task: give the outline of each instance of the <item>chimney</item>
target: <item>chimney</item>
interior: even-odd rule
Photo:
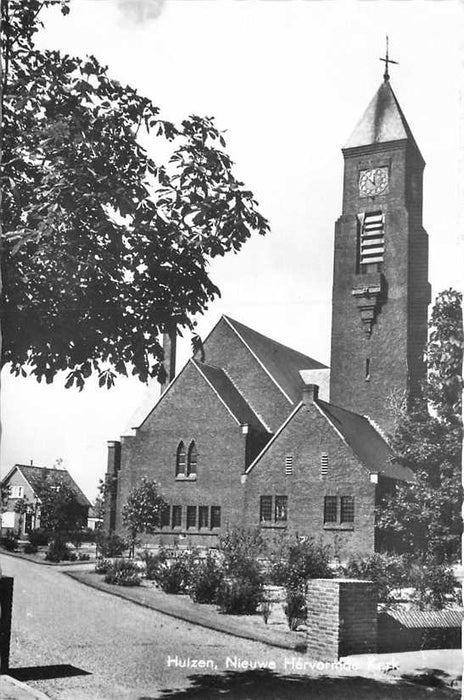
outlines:
[[[108,441],[107,445],[108,447],[107,474],[112,476],[116,476],[120,468],[121,458],[121,445],[119,441]]]
[[[302,394],[302,402],[306,405],[312,404],[317,401],[319,392],[319,386],[315,384],[308,384],[303,387]]]
[[[176,370],[176,341],[177,343],[176,324],[166,324],[163,335],[164,366],[166,373],[165,381],[161,383],[161,394],[165,391],[169,383],[174,379]]]

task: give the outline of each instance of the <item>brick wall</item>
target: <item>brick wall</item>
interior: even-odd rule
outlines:
[[[310,404],[301,407],[246,478],[244,522],[248,528],[259,525],[260,497],[264,495],[288,495],[288,518],[286,526],[275,524],[261,526],[264,534],[271,535],[285,531],[311,536],[331,546],[332,554],[344,560],[352,551],[367,554],[374,552],[374,529],[375,485],[370,483],[368,470],[364,467],[316,406]],[[325,527],[323,520],[324,499],[326,495],[343,496],[355,496],[354,524],[348,525],[333,524]],[[326,477],[321,474],[321,453],[328,454],[328,469]],[[293,456],[292,474],[286,474],[285,461],[287,456]]]
[[[186,537],[198,544],[215,544],[219,530],[208,527],[199,532],[197,528],[186,530],[186,506],[220,506],[222,530],[242,524],[243,494],[241,475],[245,467],[247,454],[253,454],[253,447],[248,446],[248,441],[256,441],[257,437],[253,430],[244,435],[240,427],[192,363],[189,363],[138,430],[136,436],[123,438],[121,448],[121,468],[118,479],[118,496],[116,524],[118,530],[122,530],[121,510],[130,491],[143,476],[156,479],[168,504],[182,506],[182,523],[180,528],[164,527],[160,536],[150,538],[168,544]],[[177,447],[182,439],[186,449],[194,439],[198,452],[197,479],[177,479],[175,472]]]
[[[375,587],[371,582],[345,579],[313,579],[308,582],[307,604],[308,612],[307,652],[313,658],[325,661],[335,661],[342,656],[364,653],[375,653],[377,636],[377,593]]]

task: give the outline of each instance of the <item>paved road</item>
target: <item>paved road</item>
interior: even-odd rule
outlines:
[[[341,700],[355,693],[358,700],[440,698],[458,698],[452,691],[427,689],[401,682],[392,685],[387,678],[373,679],[359,678],[357,673],[336,677],[325,677],[308,667],[299,670],[297,665],[308,661],[307,657],[190,625],[82,585],[54,569],[5,556],[1,558],[3,574],[15,577],[11,664],[14,675],[58,700],[149,700],[153,698],[228,698],[276,700],[282,698],[317,700],[323,698]],[[236,669],[226,660],[235,658],[275,665],[275,670],[252,670]],[[180,667],[177,662],[207,661],[207,668]]]

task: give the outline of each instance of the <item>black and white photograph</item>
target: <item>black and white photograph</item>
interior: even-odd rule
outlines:
[[[464,200],[464,2],[453,0],[0,0],[0,360],[0,698],[11,700],[214,700],[346,700],[459,700],[462,692],[462,408]]]

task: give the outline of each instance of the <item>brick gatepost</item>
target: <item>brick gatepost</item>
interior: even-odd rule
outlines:
[[[350,654],[373,653],[377,652],[377,587],[370,581],[347,579],[313,579],[308,582],[307,604],[308,612],[307,653],[315,659],[333,661]]]

